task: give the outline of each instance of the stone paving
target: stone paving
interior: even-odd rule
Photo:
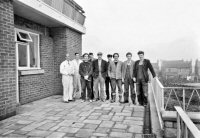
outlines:
[[[31,137],[61,138],[75,138],[73,137],[87,138],[142,138],[143,125],[144,113],[144,107],[140,106],[136,106],[128,103],[126,104],[103,102],[105,103],[99,101],[90,103],[88,102],[81,102],[81,100],[77,100],[76,102],[66,103],[62,103],[62,96],[56,95],[21,106],[18,111],[18,115],[12,117],[4,120],[0,122],[0,137],[9,137],[14,138],[18,137],[23,138]]]

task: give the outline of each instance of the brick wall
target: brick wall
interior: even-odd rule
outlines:
[[[177,125],[176,121],[172,120],[165,120],[164,123],[164,138],[177,138]],[[199,130],[200,128],[200,122],[196,121],[198,122],[195,122],[193,121]],[[192,134],[188,131],[188,138],[193,138]]]
[[[72,60],[74,57],[74,53],[76,52],[80,52],[78,53],[82,54],[82,35],[79,33],[70,29],[71,28],[64,27],[62,28],[51,28],[51,29],[50,33],[53,38],[54,44],[54,60],[55,58],[54,67],[54,71],[55,77],[54,75],[55,85],[55,91],[57,91],[60,93],[62,93],[62,87],[61,76],[59,72],[59,68],[61,63],[62,62],[66,59],[65,58],[66,53],[69,53]]]
[[[49,36],[40,35],[40,55],[41,65],[41,69],[44,69],[45,73],[43,74],[30,75],[22,76],[19,77],[19,83],[20,99],[20,103],[23,104],[40,99],[46,97],[56,94],[57,94],[57,91],[54,91],[54,69],[53,42],[52,38],[48,37]]]
[[[12,1],[10,0],[0,0],[0,120],[6,118],[15,114],[16,106],[16,75],[15,54],[14,35],[14,27],[13,8]]]
[[[51,28],[51,29],[45,26],[35,23],[31,21],[15,15],[15,26],[21,29],[40,33],[40,51],[41,69],[44,69],[45,73],[43,74],[30,75],[22,76],[19,77],[19,85],[20,99],[20,103],[23,104],[37,100],[46,97],[56,94],[62,94],[62,89],[61,76],[59,72],[60,63],[65,60],[65,55],[67,51],[69,51],[71,59],[75,58],[74,57],[74,53],[77,52],[81,53],[82,49],[81,50],[82,37],[79,33],[68,28]]]

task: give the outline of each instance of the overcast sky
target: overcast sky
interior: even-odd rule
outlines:
[[[188,60],[193,59],[200,58],[200,0],[74,0],[82,6],[86,13],[86,20],[85,24],[87,31],[83,38],[83,52],[92,52],[96,54],[99,51],[103,52],[105,56],[109,53],[119,52],[121,60],[124,60],[126,52],[131,51],[134,55],[134,60],[138,58],[136,54],[138,50],[142,50],[145,52],[145,56],[153,61],[160,59],[184,59]]]

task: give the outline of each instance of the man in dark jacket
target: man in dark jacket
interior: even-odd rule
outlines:
[[[94,80],[92,76],[91,79],[91,89],[92,93],[91,96],[93,100],[94,98],[94,88],[93,90],[94,84]],[[97,59],[93,57],[95,56],[94,55],[91,51],[89,54],[89,62],[91,62],[91,65],[93,61]]]
[[[110,96],[109,89],[109,84],[111,87],[111,81],[109,76],[107,75],[109,74],[107,74],[105,82],[106,90],[106,100],[109,100]],[[112,60],[112,56],[113,55],[109,54],[107,56],[108,61],[107,64],[109,67],[109,64]]]
[[[106,96],[104,89],[105,81],[107,74],[107,63],[106,61],[102,59],[102,55],[104,55],[100,52],[97,54],[98,58],[98,59],[92,62],[93,71],[94,85],[94,97],[96,101],[98,100],[99,96],[98,92],[99,94],[98,86],[100,83],[100,99],[104,102],[105,102]]]
[[[153,77],[153,78],[157,76],[156,75],[153,68],[151,63],[150,60],[146,59],[144,59],[144,52],[139,50],[138,55],[140,59],[141,60],[137,60],[135,63],[133,75],[133,80],[136,81],[136,89],[137,93],[138,101],[140,105],[147,105],[148,101],[148,86],[149,78],[148,71],[149,69],[151,73]]]
[[[91,103],[92,101],[92,91],[91,84],[92,70],[92,66],[91,62],[87,61],[89,60],[89,56],[86,52],[83,56],[84,59],[82,63],[80,64],[79,69],[79,73],[81,77],[81,86],[82,90],[81,95],[82,100],[85,101],[86,101],[88,98]],[[86,87],[87,89],[87,97],[86,94]]]

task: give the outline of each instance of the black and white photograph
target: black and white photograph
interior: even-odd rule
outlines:
[[[200,0],[195,0],[72,0],[0,0],[0,138],[200,138]]]

